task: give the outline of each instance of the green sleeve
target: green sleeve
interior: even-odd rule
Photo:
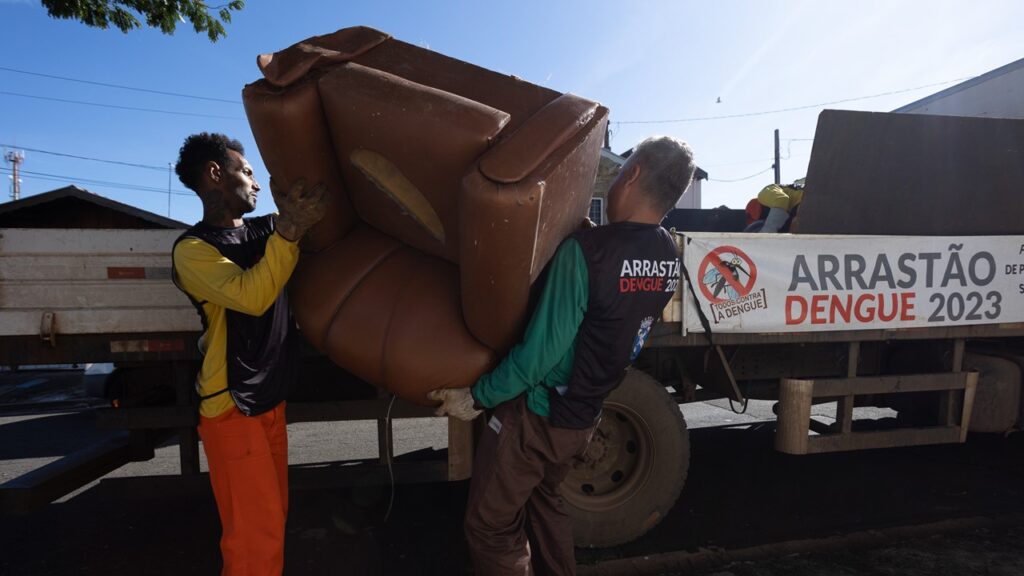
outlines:
[[[528,325],[522,342],[515,346],[492,372],[481,377],[472,389],[473,397],[480,406],[492,407],[518,396],[530,388],[542,382],[546,376],[572,348],[587,307],[589,292],[588,270],[579,244],[575,239],[567,239],[559,248],[552,261],[547,280],[539,302]]]

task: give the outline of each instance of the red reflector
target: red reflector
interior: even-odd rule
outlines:
[[[112,353],[134,353],[147,352],[151,353],[160,352],[183,352],[185,348],[184,340],[180,339],[169,339],[167,340],[123,340],[111,341],[110,348]]]
[[[107,267],[107,275],[108,279],[146,279],[146,271],[144,267]]]

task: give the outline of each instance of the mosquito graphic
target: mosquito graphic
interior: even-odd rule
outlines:
[[[724,258],[720,259],[720,263],[721,267],[727,269],[734,282],[730,283],[727,277],[721,273],[719,267],[712,267],[701,280],[711,290],[714,298],[718,298],[724,291],[726,299],[733,300],[740,298],[739,293],[734,289],[734,283],[741,284],[741,274],[746,275],[749,279],[750,273],[743,267],[741,259],[734,255],[730,261]]]

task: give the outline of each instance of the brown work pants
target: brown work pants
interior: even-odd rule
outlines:
[[[529,575],[533,574],[572,575],[576,573],[571,524],[560,495],[560,485],[568,473],[573,457],[584,452],[593,429],[577,430],[552,427],[545,418],[528,410],[524,396],[499,406],[488,421],[476,452],[464,527],[476,576]]]

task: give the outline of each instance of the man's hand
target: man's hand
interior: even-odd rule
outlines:
[[[275,180],[271,177],[270,184],[271,192],[279,211],[279,215],[276,222],[276,231],[287,240],[295,242],[301,239],[308,230],[322,218],[327,204],[326,186],[321,183],[309,189],[305,187],[305,180],[300,178],[291,185],[286,193],[280,188]]]
[[[434,390],[427,393],[428,399],[442,403],[434,413],[438,416],[449,416],[466,421],[471,421],[483,412],[474,407],[475,403],[469,388],[452,388]]]
[[[597,224],[592,220],[588,217],[584,217],[583,221],[581,222],[580,229],[583,230],[589,229],[597,227]]]

